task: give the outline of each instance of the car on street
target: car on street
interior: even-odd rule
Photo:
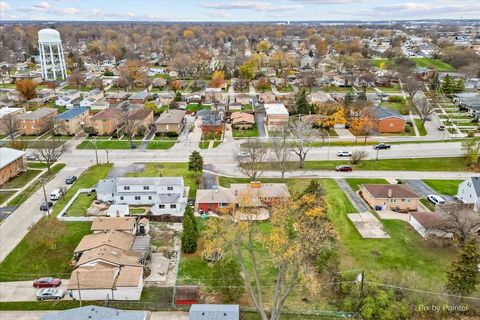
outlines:
[[[35,279],[33,282],[33,287],[38,288],[46,288],[57,287],[61,285],[61,279],[57,278],[49,277],[40,277],[42,278]]]
[[[63,194],[64,193],[62,189],[60,188],[56,188],[51,192],[49,196],[50,200],[55,201],[59,199]]]
[[[40,206],[40,210],[42,211],[46,211],[51,207],[53,206],[53,202],[49,201],[47,203],[43,202]],[[47,205],[48,203],[48,207]]]
[[[444,125],[441,125],[436,128],[440,131],[445,131],[445,129],[446,129]]]
[[[31,153],[30,153],[25,156],[26,160],[36,160],[38,159],[36,155]]]
[[[45,288],[47,289],[42,289],[38,291],[36,295],[38,301],[39,300],[58,300],[62,299],[65,295],[65,292],[62,290],[54,288]]]
[[[335,170],[338,172],[350,172],[352,171],[352,167],[348,165],[340,165],[336,166]]]
[[[65,183],[68,184],[73,184],[77,179],[77,177],[75,176],[70,176],[66,178]]]
[[[238,156],[243,157],[248,157],[249,153],[248,155],[248,152],[244,151],[240,151],[239,153],[238,151]]]
[[[440,196],[433,194],[431,194],[427,196],[427,199],[434,204],[445,204],[446,202],[447,201]]]
[[[352,155],[353,154],[349,151],[339,151],[338,153],[337,151],[337,156],[340,157],[351,157]]]
[[[379,144],[378,144],[373,147],[374,149],[375,150],[379,150],[388,149],[392,148],[390,147],[392,146],[387,144],[381,143]]]

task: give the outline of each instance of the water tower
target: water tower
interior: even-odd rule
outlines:
[[[67,79],[66,66],[64,56],[63,47],[61,41],[59,32],[52,29],[43,29],[38,32],[38,36],[42,76],[44,80],[57,80],[57,75],[63,80]]]

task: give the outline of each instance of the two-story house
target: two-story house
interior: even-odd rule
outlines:
[[[150,210],[152,214],[158,216],[163,215],[175,217],[183,217],[184,211],[186,206],[188,191],[185,190],[184,182],[182,177],[151,177],[146,178],[128,177],[117,177],[119,178],[100,180],[97,189],[97,198],[102,201],[117,204],[123,204],[139,206],[150,206]]]
[[[44,133],[52,127],[54,118],[58,115],[57,109],[51,108],[45,107],[47,108],[41,108],[31,112],[20,115],[17,119],[17,127],[19,131],[22,135],[40,135]]]
[[[466,179],[466,180],[459,184],[457,194],[458,199],[464,203],[474,204],[475,208],[478,208],[480,203],[480,177],[471,177]]]
[[[54,121],[54,130],[55,134],[66,135],[74,135],[81,130],[84,126],[87,120],[89,114],[88,109],[84,108],[74,108],[76,109],[71,109],[57,116]]]
[[[121,126],[122,120],[122,110],[115,108],[108,108],[90,117],[90,125],[93,129],[97,135],[109,135],[113,133]]]

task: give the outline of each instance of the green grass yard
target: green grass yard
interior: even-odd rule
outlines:
[[[258,137],[259,134],[258,129],[256,124],[253,125],[252,129],[245,130],[241,130],[233,129],[233,131],[232,133],[234,138],[243,138],[254,137]]]
[[[203,105],[199,106],[198,104],[187,104],[186,111],[189,112],[196,112],[200,110],[210,110],[211,108],[211,106],[209,105]]]
[[[98,138],[96,142],[97,148],[98,149],[131,149],[131,145],[130,145],[129,141],[123,140],[98,140]],[[76,149],[81,149],[94,150],[95,148],[95,144],[93,140],[89,139],[87,139],[76,146]],[[137,146],[141,144],[141,141],[133,141],[133,144],[137,144]]]
[[[22,173],[5,183],[5,184],[1,185],[0,189],[12,189],[21,188],[34,179],[43,171],[39,170],[30,170],[30,169]]]
[[[442,180],[426,179],[422,181],[424,182],[434,190],[440,194],[445,195],[453,196],[457,194],[458,187],[461,182],[463,182],[463,180]]]
[[[355,191],[358,191],[361,184],[388,184],[388,181],[384,179],[380,178],[376,179],[352,178],[348,178],[350,179],[346,179],[346,181],[351,188]]]
[[[93,202],[95,198],[95,193],[87,194],[82,192],[72,204],[66,213],[66,216],[71,217],[81,217],[86,216],[86,210],[90,207]]]
[[[457,70],[454,67],[440,59],[426,58],[410,58],[416,63],[417,67],[427,68],[432,69],[434,69],[438,71],[453,71]]]
[[[176,141],[166,141],[152,140],[147,143],[147,149],[169,149],[175,145]]]
[[[425,127],[423,121],[422,123],[421,119],[414,119],[416,125],[419,132],[420,136],[425,136],[427,135],[427,131]]]
[[[15,191],[1,191],[0,189],[0,204],[1,204],[11,197],[14,193],[15,195]]]

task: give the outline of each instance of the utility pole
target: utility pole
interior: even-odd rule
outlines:
[[[378,161],[379,149],[378,147],[376,150],[376,160],[374,161]]]
[[[94,136],[94,142],[95,150],[96,162],[97,166],[99,164],[98,157],[98,152],[97,147],[96,136]]]
[[[78,293],[79,297],[80,307],[82,307],[82,302],[81,293],[80,286],[79,275],[79,271],[77,270],[76,272],[77,286]]]
[[[44,198],[45,203],[47,211],[48,216],[50,217],[50,209],[47,197],[45,188],[45,184],[46,180],[44,178],[42,181],[42,186]]]
[[[106,151],[107,163],[109,163],[109,153],[107,149]]]

